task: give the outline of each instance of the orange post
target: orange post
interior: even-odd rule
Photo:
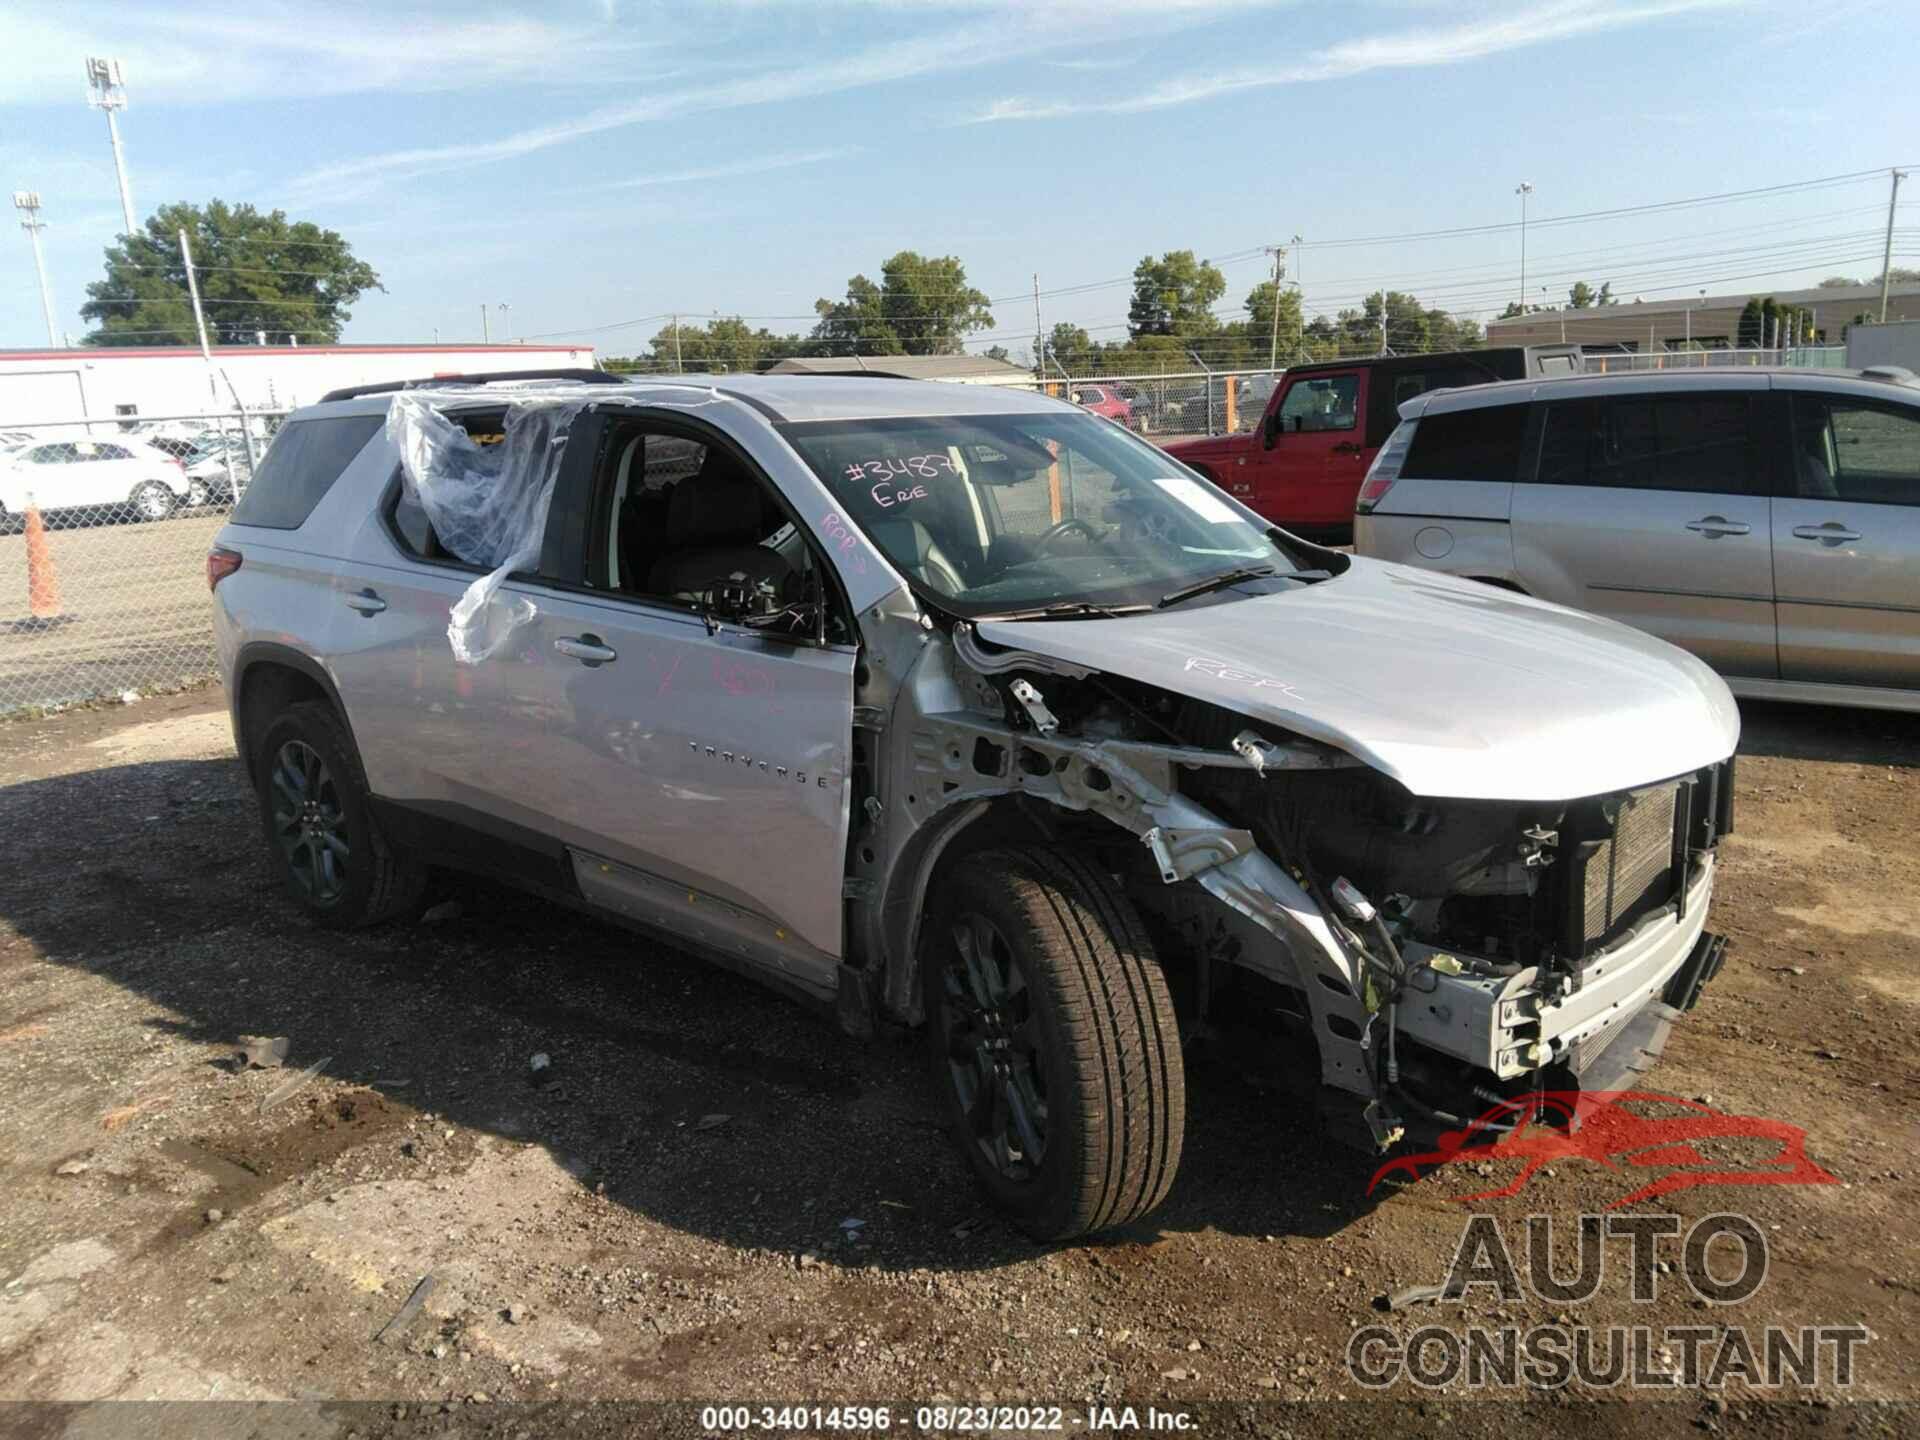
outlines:
[[[37,506],[29,499],[25,522],[25,534],[30,614],[37,619],[57,619],[62,612],[56,572],[48,543],[44,524]]]
[[[1238,377],[1229,377],[1225,383],[1225,429],[1228,434],[1237,433],[1236,392],[1238,385]]]

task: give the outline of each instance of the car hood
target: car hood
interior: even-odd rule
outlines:
[[[1739,736],[1739,712],[1725,683],[1697,658],[1626,626],[1479,583],[1357,558],[1338,578],[1289,591],[1103,620],[979,622],[981,639],[1189,695],[1340,748],[1424,796],[1553,802],[1632,788],[1717,762],[1732,754]]]
[[[1174,442],[1161,447],[1168,454],[1186,463],[1196,459],[1225,459],[1246,448],[1251,443],[1251,437],[1243,432],[1229,435],[1217,436]]]

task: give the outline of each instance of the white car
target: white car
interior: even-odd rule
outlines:
[[[129,437],[104,440],[81,438],[45,441],[11,452],[0,472],[0,522],[12,522],[27,511],[29,496],[42,513],[87,512],[87,519],[167,519],[187,498],[190,483],[182,464],[152,446]]]

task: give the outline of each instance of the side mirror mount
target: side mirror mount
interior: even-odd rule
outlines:
[[[1271,449],[1275,444],[1281,432],[1281,418],[1277,408],[1268,412],[1263,421],[1263,442],[1264,448]]]

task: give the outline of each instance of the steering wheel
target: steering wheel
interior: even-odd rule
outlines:
[[[1035,540],[1035,550],[1044,554],[1053,541],[1070,532],[1079,531],[1090,541],[1097,542],[1104,536],[1104,531],[1082,517],[1071,516],[1052,525]]]

